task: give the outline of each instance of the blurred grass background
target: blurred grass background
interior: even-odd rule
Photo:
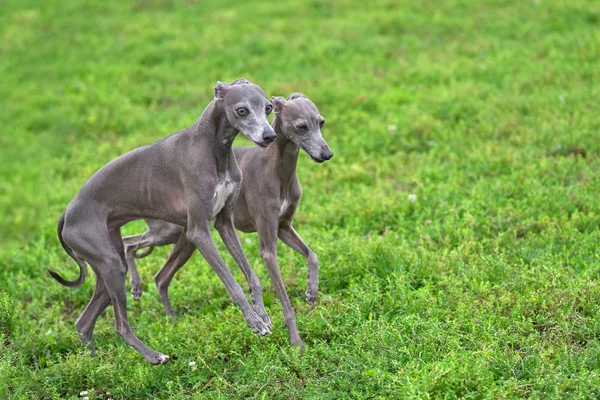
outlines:
[[[586,0],[478,1],[277,1],[59,1],[7,0],[0,3],[0,286],[4,329],[0,331],[0,398],[77,398],[80,391],[94,388],[97,398],[350,398],[598,398],[599,267],[599,114],[600,5]],[[111,309],[99,321],[95,332],[99,357],[91,360],[78,340],[73,324],[92,294],[94,279],[75,291],[60,287],[44,272],[49,265],[71,279],[77,268],[61,249],[55,235],[57,217],[91,174],[114,157],[192,124],[212,97],[214,83],[244,77],[262,86],[269,96],[303,92],[316,103],[328,123],[323,133],[335,156],[322,166],[301,155],[298,170],[305,193],[294,226],[321,258],[321,301],[314,311],[302,302],[306,273],[305,261],[281,246],[280,263],[308,350],[301,356],[290,348],[280,309],[259,256],[256,235],[243,235],[245,249],[262,282],[275,334],[265,339],[252,335],[215,275],[197,254],[177,276],[170,291],[180,322],[173,325],[163,312],[151,279],[169,252],[164,248],[139,263],[146,290],[141,304],[129,303],[133,328],[146,343],[173,356],[168,366],[151,367],[115,334]],[[144,224],[134,222],[125,233],[141,231]],[[240,283],[244,277],[227,257]],[[240,135],[236,145],[251,145]],[[194,372],[187,362],[198,362]]]

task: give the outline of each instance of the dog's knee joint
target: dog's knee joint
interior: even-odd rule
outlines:
[[[318,264],[318,258],[315,252],[310,251],[308,256],[307,259],[308,263],[311,265],[317,266]]]
[[[116,326],[115,330],[122,338],[126,338],[128,335],[128,334],[132,332],[131,328],[128,327],[124,325],[122,325],[117,327]]]
[[[160,279],[155,278],[155,283],[160,294],[161,293],[166,292],[168,289],[168,284]]]
[[[219,232],[221,232],[227,227],[228,223],[222,218],[216,218],[214,225],[215,229]]]
[[[188,231],[186,234],[187,239],[195,245],[197,246],[207,240],[212,240],[212,237],[211,237],[209,232],[205,232],[202,230],[194,230],[193,232]]]
[[[289,314],[284,317],[284,321],[285,325],[289,327],[290,324],[293,323],[295,324],[296,323],[296,319],[295,312],[292,310]]]
[[[275,253],[271,250],[262,250],[261,249],[260,254],[263,259],[265,263],[275,262],[277,261],[277,257]]]

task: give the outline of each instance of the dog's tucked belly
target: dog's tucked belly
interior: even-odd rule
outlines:
[[[233,191],[235,187],[235,183],[231,180],[225,180],[218,183],[215,188],[214,199],[214,203],[213,207],[212,218],[215,218],[217,214],[221,211],[225,204],[227,200]]]

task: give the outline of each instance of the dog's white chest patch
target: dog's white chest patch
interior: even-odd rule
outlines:
[[[287,199],[284,199],[280,207],[279,214],[280,219],[285,213],[286,213],[289,206]]]
[[[232,192],[235,186],[234,182],[230,180],[225,180],[218,183],[215,188],[213,209],[212,218],[216,217],[217,214],[221,211]]]

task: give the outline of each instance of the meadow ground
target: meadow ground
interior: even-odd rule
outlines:
[[[599,173],[600,85],[600,4],[586,0],[482,1],[245,1],[74,1],[4,0],[0,4],[0,399],[77,398],[86,389],[90,398],[320,398],[600,398]],[[320,300],[314,311],[303,302],[307,263],[288,248],[280,245],[280,264],[307,348],[303,355],[290,348],[279,305],[259,256],[256,235],[242,235],[245,249],[263,284],[267,306],[275,326],[271,337],[253,336],[209,265],[197,254],[177,276],[170,290],[179,320],[175,325],[164,314],[151,278],[169,253],[164,247],[139,263],[146,290],[140,304],[128,303],[132,325],[143,341],[173,357],[168,366],[150,366],[114,332],[112,309],[100,318],[94,335],[100,357],[92,359],[80,344],[73,324],[93,293],[93,273],[82,288],[70,290],[55,283],[45,271],[50,266],[71,280],[78,270],[59,245],[55,232],[58,216],[90,174],[114,157],[192,124],[212,97],[213,83],[245,77],[261,85],[269,95],[308,94],[328,120],[324,132],[335,158],[320,166],[301,154],[298,170],[305,193],[294,225],[320,257]],[[124,228],[125,234],[141,231],[145,226],[139,221]],[[243,277],[228,255],[226,259],[241,283]],[[241,136],[235,144],[251,145]]]

